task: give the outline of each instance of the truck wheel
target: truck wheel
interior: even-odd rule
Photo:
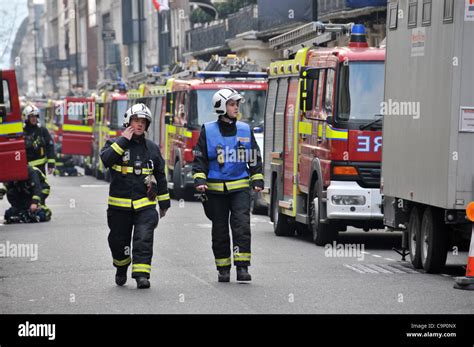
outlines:
[[[173,172],[173,194],[175,199],[179,200],[184,199],[184,193],[185,193],[183,188],[181,188],[181,179],[182,181],[181,174],[181,165],[180,161],[176,161]]]
[[[278,197],[277,184],[274,184],[272,190],[272,205],[271,203],[273,221],[274,231],[275,235],[280,236],[294,236],[295,231],[293,223],[291,223],[291,218],[279,212],[278,203]]]
[[[324,224],[320,222],[320,212],[322,203],[318,196],[317,187],[317,182],[312,190],[309,212],[310,223],[310,227],[312,234],[312,238],[314,243],[319,246],[323,246],[336,240],[338,235],[337,231],[332,225],[328,224]]]
[[[410,257],[412,265],[417,269],[421,269],[423,266],[421,260],[421,224],[422,214],[418,207],[415,207],[411,209],[408,226],[408,248],[410,253]]]
[[[424,212],[421,227],[420,250],[421,260],[424,270],[429,273],[439,273],[444,268],[447,257],[447,244],[448,240],[446,227],[439,211],[430,207],[428,207]]]

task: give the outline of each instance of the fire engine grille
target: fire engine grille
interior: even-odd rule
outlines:
[[[358,167],[359,174],[361,181],[360,180],[360,185],[365,188],[379,188],[380,186],[381,170],[380,168],[372,167]]]

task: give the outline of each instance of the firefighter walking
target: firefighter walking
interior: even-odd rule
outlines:
[[[110,231],[108,239],[113,259],[113,264],[117,269],[115,279],[117,285],[121,286],[126,283],[128,266],[132,263],[132,277],[136,280],[138,288],[150,288],[150,278],[154,230],[157,226],[159,218],[156,207],[158,201],[160,213],[160,217],[164,217],[170,205],[170,199],[167,188],[167,183],[164,171],[164,162],[158,146],[153,142],[145,138],[145,132],[149,127],[152,120],[151,112],[145,104],[136,104],[126,111],[123,124],[126,128],[121,137],[108,140],[101,152],[101,159],[106,167],[110,170],[111,178],[108,201],[107,220]],[[133,235],[133,251],[130,250]]]
[[[250,187],[256,192],[263,190],[262,161],[260,151],[249,125],[237,120],[239,112],[239,104],[244,102],[244,98],[236,90],[229,88],[224,88],[215,93],[212,100],[214,109],[218,116],[218,120],[203,125],[198,142],[195,148],[195,159],[193,163],[193,177],[195,181],[195,188],[201,193],[205,193],[204,202],[206,214],[212,221],[212,247],[218,272],[218,282],[230,282],[231,256],[231,248],[229,232],[229,220],[232,233],[233,251],[233,259],[237,274],[237,281],[251,281],[251,276],[248,271],[251,259],[251,245],[250,212],[251,196]]]
[[[29,103],[23,110],[23,116],[25,124],[24,127],[24,134],[28,165],[39,168],[46,175],[46,163],[48,168],[48,174],[52,174],[55,166],[55,156],[54,141],[46,128],[40,126],[38,122],[39,115],[39,111],[37,107]]]

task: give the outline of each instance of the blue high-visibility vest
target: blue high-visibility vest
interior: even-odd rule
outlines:
[[[215,179],[225,181],[238,180],[249,176],[249,172],[247,163],[251,148],[251,133],[250,126],[244,122],[236,121],[237,132],[235,136],[224,137],[221,133],[217,121],[205,123],[207,147],[209,166],[208,179]],[[222,149],[225,161],[223,165],[220,165],[217,159],[219,146]],[[247,156],[247,160],[242,160],[242,157],[239,158],[239,147],[246,150]]]

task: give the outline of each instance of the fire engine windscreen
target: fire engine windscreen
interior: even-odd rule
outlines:
[[[112,103],[112,116],[110,122],[110,128],[115,130],[123,128],[122,124],[123,122],[123,117],[127,110],[127,100],[114,100]]]
[[[365,121],[375,119],[381,114],[381,107],[384,96],[384,62],[351,62],[347,65],[342,65],[339,78],[339,92],[340,96],[339,101],[337,119],[341,121]]]
[[[3,103],[6,109],[6,112],[9,113],[11,112],[11,107],[10,98],[8,81],[7,80],[3,80],[3,102],[1,99],[0,102]]]
[[[205,123],[211,121],[216,120],[217,116],[212,106],[212,97],[217,90],[193,90],[191,96],[191,110],[188,121],[188,127],[198,129]],[[263,127],[266,91],[262,90],[236,90],[245,97],[245,102],[240,105],[240,112],[242,116],[240,120],[249,124],[252,129],[256,127]]]

